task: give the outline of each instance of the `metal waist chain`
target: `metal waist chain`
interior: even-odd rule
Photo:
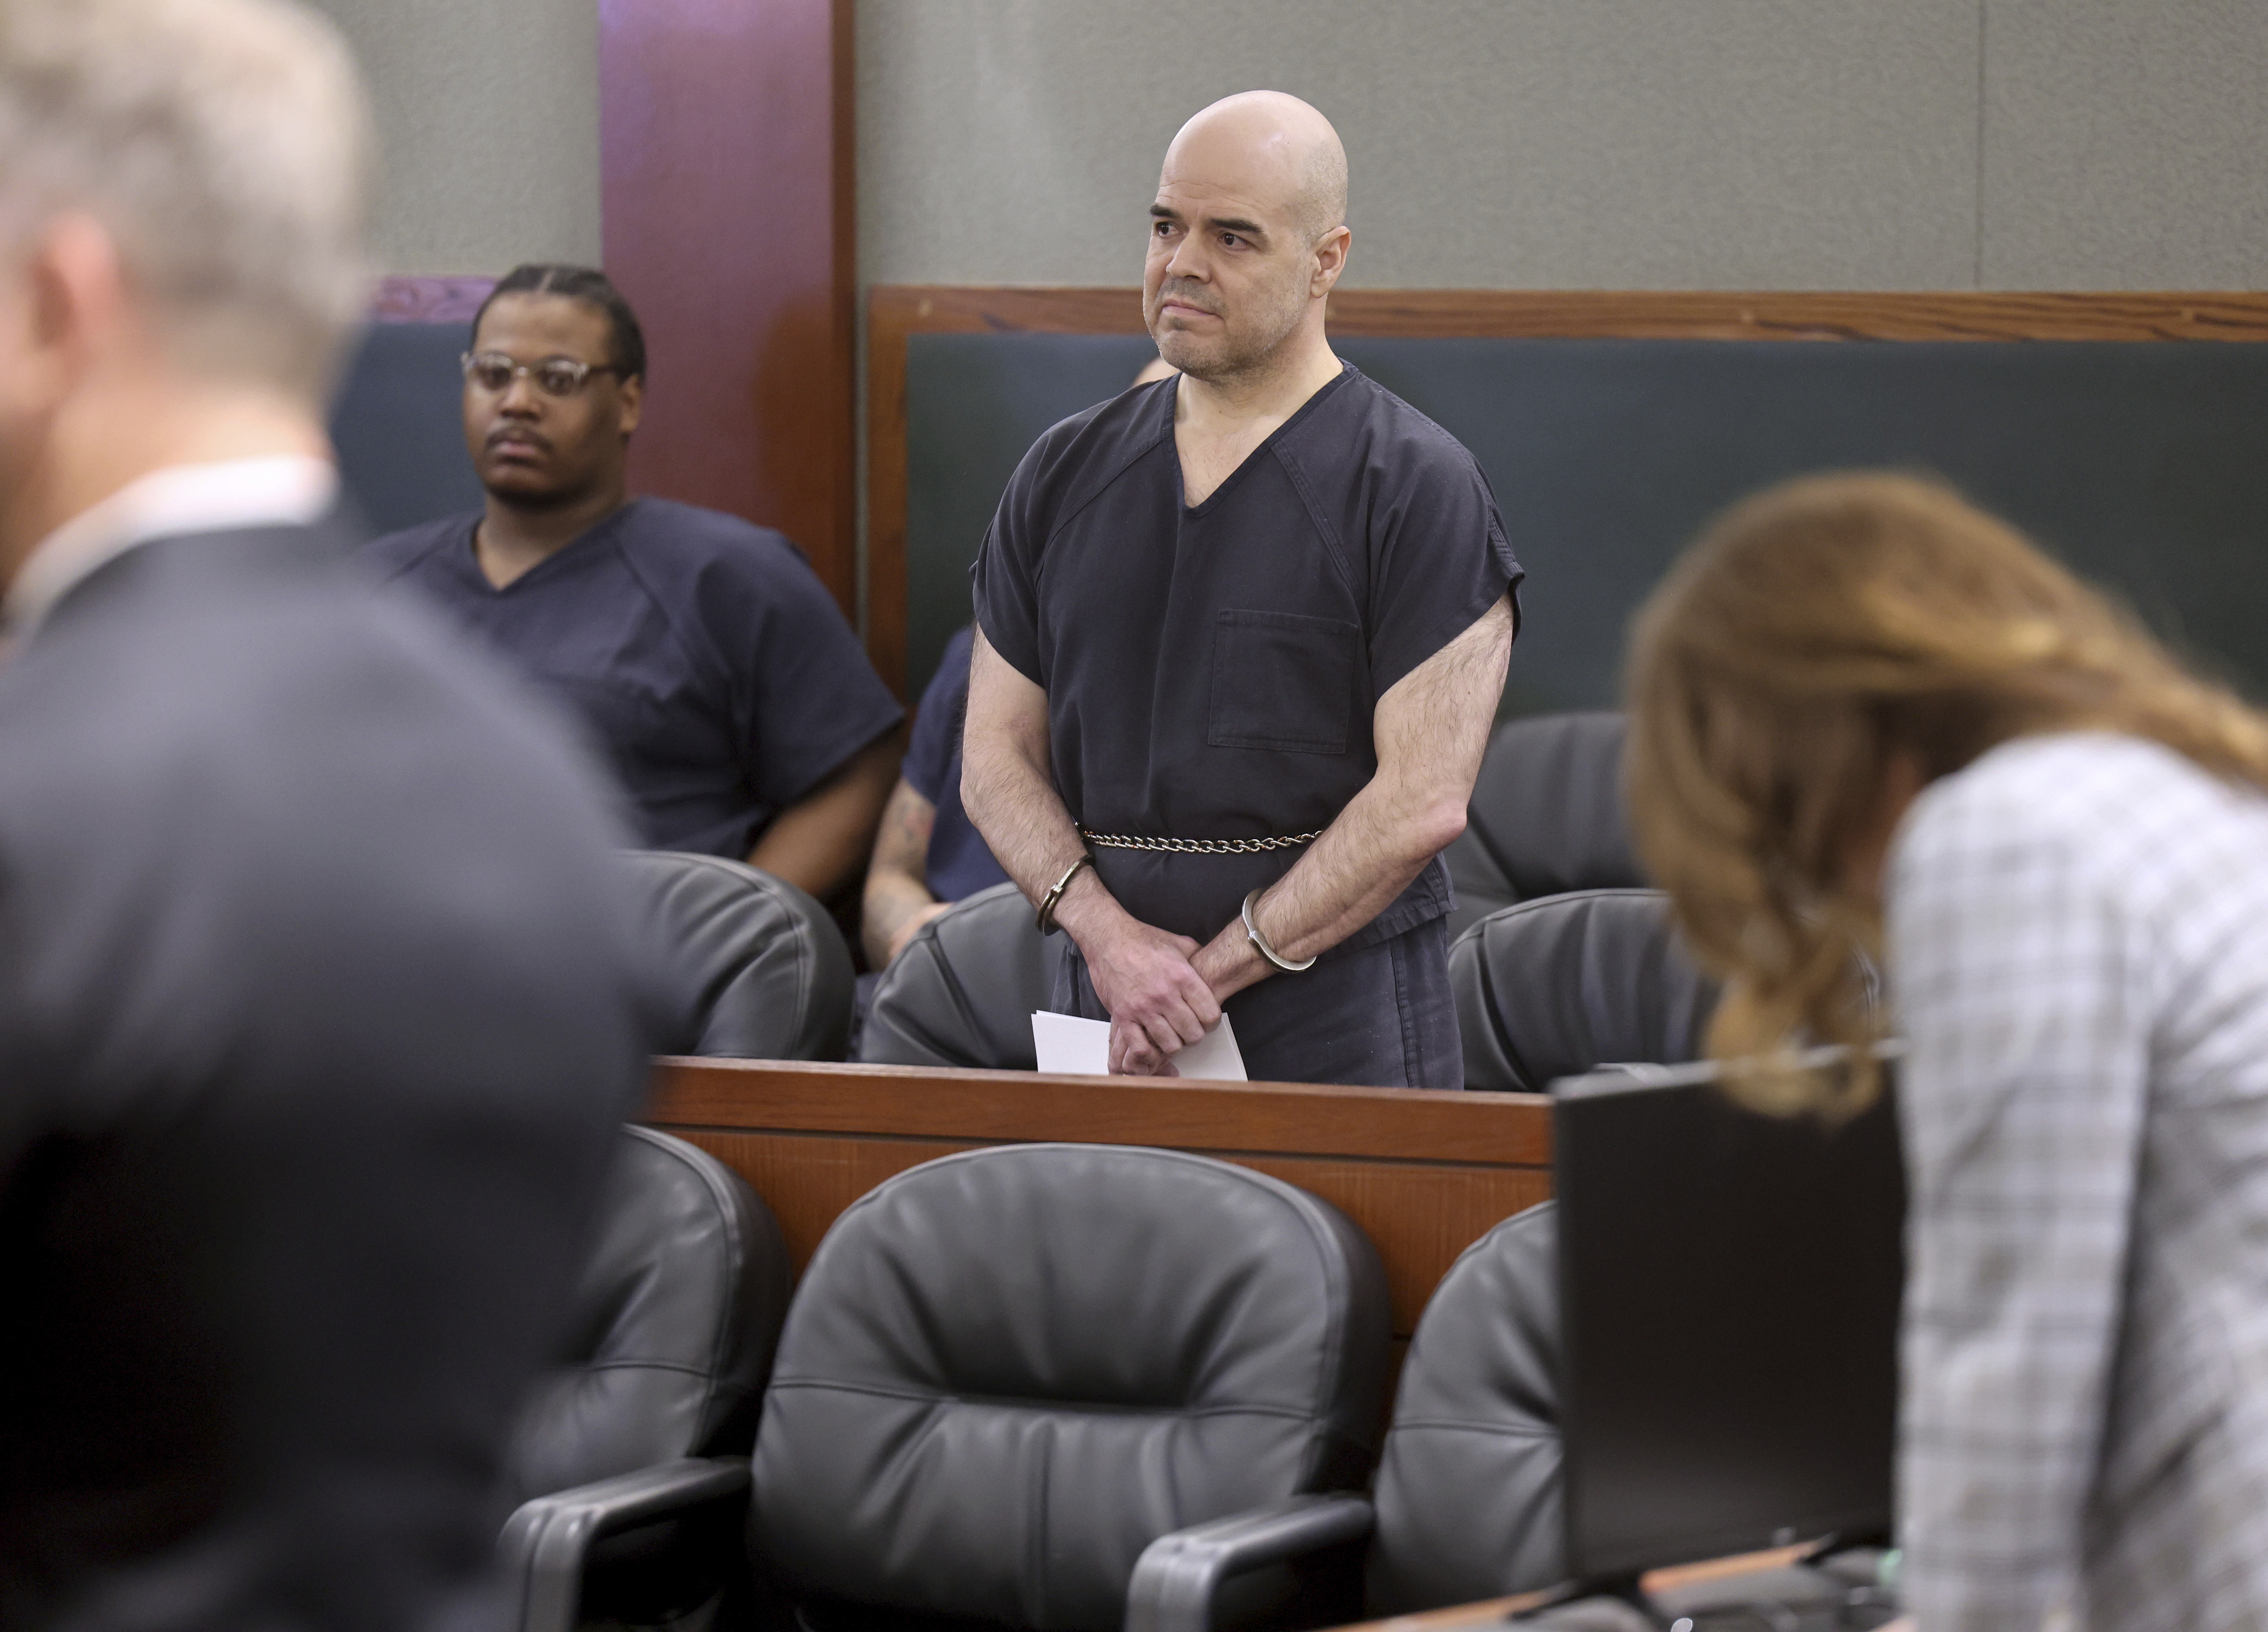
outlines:
[[[1322,830],[1291,836],[1230,839],[1189,839],[1105,834],[1081,828],[1080,831],[1088,843],[1096,846],[1185,854],[1246,854],[1299,846],[1318,838]]]

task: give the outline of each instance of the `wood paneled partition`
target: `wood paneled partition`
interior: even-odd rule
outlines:
[[[487,276],[427,277],[404,275],[381,277],[373,292],[370,318],[374,322],[426,323],[469,322],[495,284],[496,277]]]
[[[636,490],[727,511],[788,533],[847,612],[855,617],[855,98],[850,0],[600,0],[603,230],[606,269],[641,314],[652,366],[644,425],[633,447],[631,477]]]
[[[1743,342],[2268,341],[2268,296],[2256,293],[1565,292],[1345,290],[1332,297],[1329,328],[1335,336],[1409,339],[1653,339]],[[895,687],[905,683],[907,616],[907,352],[909,336],[937,333],[1142,334],[1139,294],[1134,288],[878,286],[868,292],[867,431],[868,648],[880,672]]]
[[[1269,1084],[1215,1084],[875,1066],[671,1060],[661,1062],[648,1122],[708,1149],[748,1180],[777,1215],[799,1273],[835,1217],[887,1177],[938,1156],[988,1145],[1047,1141],[1162,1147],[1210,1155],[1273,1175],[1333,1202],[1370,1236],[1386,1265],[1396,1338],[1406,1340],[1434,1286],[1462,1250],[1492,1225],[1550,1195],[1550,1107],[1544,1097]]]

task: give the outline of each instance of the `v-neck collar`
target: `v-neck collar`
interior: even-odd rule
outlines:
[[[1202,520],[1237,485],[1263,456],[1269,454],[1278,439],[1290,432],[1359,371],[1342,359],[1341,373],[1313,393],[1285,422],[1268,435],[1214,489],[1200,505],[1187,505],[1185,475],[1180,460],[1177,439],[1174,436],[1176,392],[1162,394],[1167,397],[1166,440],[1174,458],[1177,498],[1182,499],[1179,511],[1183,520]]]
[[[463,559],[475,582],[491,597],[500,598],[512,594],[532,580],[550,574],[562,558],[587,555],[586,546],[615,528],[643,501],[633,497],[616,509],[501,587],[490,579],[479,560],[477,551],[477,531],[485,515],[475,517],[460,543]]]

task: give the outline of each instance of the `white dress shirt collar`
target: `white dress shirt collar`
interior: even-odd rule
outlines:
[[[183,534],[312,523],[330,509],[339,490],[335,470],[327,460],[309,455],[276,455],[166,467],[144,476],[61,526],[31,550],[0,603],[0,629],[11,642],[24,639],[73,587],[109,560],[151,539]]]

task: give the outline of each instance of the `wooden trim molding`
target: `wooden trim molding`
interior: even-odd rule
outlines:
[[[497,280],[492,277],[410,276],[389,275],[379,279],[372,293],[369,319],[376,322],[470,322]]]
[[[2268,342],[2268,292],[1755,292],[1354,290],[1333,295],[1328,321],[1334,335],[1405,338],[1621,338],[1793,341],[2188,341]],[[886,682],[903,691],[906,647],[907,343],[914,333],[999,332],[1130,335],[1144,332],[1137,288],[874,286],[867,295],[867,543],[869,653]]]
[[[672,1058],[659,1061],[648,1120],[677,1128],[764,1126],[992,1142],[1037,1141],[1144,1144],[1254,1154],[1333,1155],[1447,1164],[1497,1163],[1548,1167],[1552,1160],[1548,1096],[1267,1083],[1236,1084],[879,1065]]]
[[[1815,341],[2268,341],[2268,294],[1947,292],[1579,292],[1352,290],[1333,295],[1329,316],[1331,331],[1351,336],[1404,337],[1616,338]]]

